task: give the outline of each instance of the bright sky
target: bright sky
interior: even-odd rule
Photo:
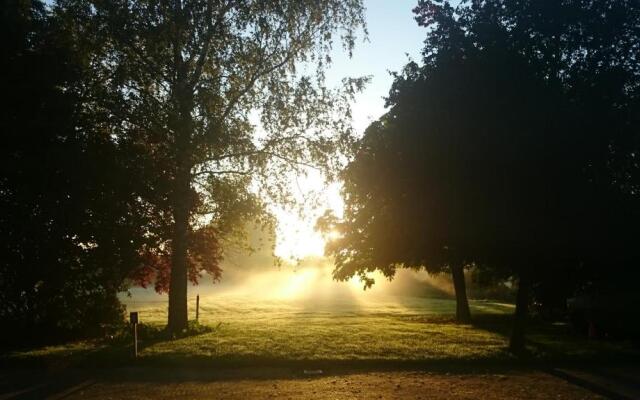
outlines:
[[[353,105],[353,125],[358,133],[362,134],[367,126],[385,112],[383,99],[388,93],[393,80],[388,71],[398,71],[408,62],[407,54],[414,60],[420,60],[420,52],[426,32],[424,28],[419,27],[413,18],[412,9],[416,6],[417,0],[365,0],[367,24],[369,35],[367,43],[359,39],[351,59],[338,45],[332,55],[333,65],[327,74],[328,85],[335,85],[344,77],[372,76],[371,82]],[[334,184],[323,191],[320,208],[301,218],[297,214],[280,210],[276,212],[279,224],[276,254],[286,259],[323,254],[324,243],[320,235],[313,229],[316,220],[326,209],[331,208],[340,216],[343,205],[339,192],[340,188],[339,184]],[[298,179],[298,184],[302,191],[322,190],[322,176],[313,175],[305,179]]]

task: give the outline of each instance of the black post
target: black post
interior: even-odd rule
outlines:
[[[134,326],[134,357],[137,358],[138,356],[138,344],[137,325],[139,324],[135,323]]]
[[[130,322],[133,326],[134,346],[134,358],[137,358],[138,354],[138,342],[137,327],[139,320],[138,316],[138,312],[131,312],[130,315]]]
[[[196,297],[196,322],[198,322],[199,318],[199,293]]]

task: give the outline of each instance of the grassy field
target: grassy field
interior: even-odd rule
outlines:
[[[319,304],[270,301],[247,306],[249,300],[227,299],[217,304],[201,305],[201,319],[203,324],[217,327],[213,332],[168,342],[163,342],[147,346],[141,356],[174,358],[188,356],[230,360],[270,359],[275,360],[410,360],[485,358],[501,355],[506,342],[501,335],[470,326],[452,323],[455,302],[447,299],[406,298],[401,302],[372,302],[357,304],[334,302]],[[500,314],[509,313],[512,307],[506,304],[475,302],[472,309],[477,312]],[[165,321],[166,315],[153,307],[140,312],[153,322]]]
[[[137,302],[131,309],[137,310],[144,325],[141,330],[140,362],[212,361],[229,362],[325,360],[399,360],[472,359],[504,357],[505,339],[502,335],[472,326],[453,323],[454,301],[449,299],[431,299],[407,297],[401,299],[355,302],[351,299],[299,300],[263,300],[234,296],[218,296],[200,301],[200,324],[212,328],[209,332],[178,339],[161,341],[152,339],[144,332],[161,329],[166,322],[166,302]],[[11,353],[11,358],[24,360],[43,358],[65,359],[87,355],[118,358],[124,350],[113,350],[127,345],[101,342],[80,342],[59,346],[52,346]],[[506,315],[512,312],[512,305],[490,302],[472,302],[472,312],[484,315]],[[194,310],[195,304],[191,301],[189,310]]]
[[[137,302],[129,307],[139,311],[142,323],[139,363],[151,365],[173,364],[218,365],[264,365],[306,362],[312,363],[396,363],[498,361],[512,359],[506,350],[512,305],[486,301],[472,301],[471,306],[475,321],[473,325],[456,324],[453,320],[455,305],[454,300],[412,297],[369,299],[365,302],[350,299],[268,300],[257,301],[252,297],[218,296],[202,299],[200,307],[200,323],[207,328],[203,333],[173,340],[161,339],[148,332],[158,332],[166,322],[166,302]],[[639,356],[638,349],[624,342],[595,342],[567,334],[567,326],[533,323],[530,333],[530,347],[535,358],[582,358]],[[131,350],[130,340],[101,340],[13,352],[6,358],[12,362],[79,363],[114,365],[130,362]],[[193,315],[195,304],[190,302],[190,310]]]

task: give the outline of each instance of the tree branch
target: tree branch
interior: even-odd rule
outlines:
[[[260,77],[268,75],[273,72],[282,67],[292,60],[301,48],[300,40],[297,45],[291,44],[292,48],[284,59],[269,68],[263,69],[258,68],[249,79],[246,85],[235,97],[230,100],[221,116],[221,120],[225,120],[229,115],[237,103],[253,88]],[[307,27],[302,31],[309,29],[310,25],[310,21],[307,21]],[[277,49],[270,55],[272,56],[278,53]],[[261,64],[262,64],[270,57],[267,57]],[[304,36],[301,32],[298,36]]]
[[[202,170],[192,175],[195,177],[202,175],[226,175],[224,174],[239,175],[247,176],[251,175],[251,171],[229,170]]]
[[[206,34],[202,44],[202,48],[199,56],[196,62],[196,66],[190,83],[190,87],[195,87],[196,83],[200,80],[206,60],[207,59],[211,43],[214,35],[214,31],[221,25],[225,15],[227,14],[235,3],[234,1],[229,1],[223,9],[219,13],[216,19],[216,23],[212,25],[211,21],[213,16],[213,9],[212,0],[209,0],[207,8],[207,17],[208,25]]]

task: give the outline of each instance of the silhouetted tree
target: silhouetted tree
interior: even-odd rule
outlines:
[[[9,1],[0,12],[0,38],[2,46],[0,90],[4,100],[0,113],[0,128],[3,140],[0,152],[0,239],[0,319],[3,327],[2,334],[16,340],[44,339],[41,332],[46,331],[48,341],[75,335],[96,334],[103,323],[121,323],[123,314],[117,296],[130,272],[140,264],[139,251],[145,240],[143,234],[147,226],[143,210],[136,205],[137,183],[132,179],[124,180],[134,153],[118,146],[86,113],[82,114],[81,90],[86,56],[73,37],[62,29],[60,21],[53,17],[41,1]]]
[[[411,62],[396,78],[388,99],[389,113],[368,128],[355,159],[344,172],[346,211],[342,221],[323,220],[325,229],[337,228],[344,235],[328,245],[336,260],[335,276],[340,280],[358,273],[366,282],[366,272],[379,268],[390,277],[398,266],[426,266],[436,271],[444,267],[474,262],[514,272],[519,278],[515,321],[510,346],[516,353],[524,349],[524,329],[531,287],[543,268],[605,263],[628,267],[637,252],[633,237],[637,237],[638,197],[637,178],[637,117],[638,67],[631,50],[638,47],[638,5],[630,2],[544,2],[474,1],[452,8],[447,2],[421,1],[416,9],[418,23],[430,28],[423,53],[423,66]]]
[[[430,272],[451,271],[456,291],[458,320],[468,321],[469,315],[464,285],[463,266],[473,263],[505,263],[495,255],[509,259],[506,251],[521,252],[530,236],[541,236],[543,225],[533,231],[532,223],[553,210],[536,208],[540,198],[549,195],[544,173],[554,165],[548,164],[541,168],[536,161],[545,148],[551,148],[561,127],[551,118],[562,112],[561,106],[553,102],[554,93],[527,71],[527,65],[516,56],[494,49],[466,55],[464,59],[452,57],[433,66],[420,67],[412,63],[397,77],[389,99],[393,107],[381,120],[371,125],[365,134],[356,157],[344,172],[344,191],[346,207],[344,220],[330,228],[339,230],[344,236],[328,244],[328,250],[336,256],[335,276],[342,280],[359,273],[366,282],[366,272],[378,268],[391,277],[398,266],[427,268]],[[530,117],[533,107],[546,118]]]
[[[147,261],[137,277],[144,282],[155,279],[157,288],[169,291],[169,329],[175,333],[187,327],[187,281],[196,282],[202,270],[219,279],[223,239],[242,230],[244,220],[253,218],[265,223],[270,221],[264,205],[269,201],[287,202],[291,199],[285,183],[291,171],[315,167],[329,171],[341,163],[340,150],[348,148],[351,136],[348,120],[350,95],[362,85],[362,80],[345,80],[345,90],[332,91],[325,88],[323,71],[329,60],[327,56],[335,33],[341,33],[345,49],[352,50],[355,32],[363,23],[363,8],[360,0],[284,1],[183,0],[165,1],[59,1],[62,15],[73,24],[78,35],[86,38],[92,48],[90,93],[95,96],[86,106],[94,113],[103,113],[115,141],[145,148],[145,163],[152,175],[151,189],[142,200],[151,206],[158,228],[147,233],[157,239],[158,245],[146,249]],[[316,75],[307,76],[299,72],[309,67]]]
[[[573,117],[567,128],[572,132],[573,145],[566,151],[567,163],[583,168],[583,175],[570,180],[574,184],[586,179],[589,183],[587,197],[574,197],[577,203],[590,202],[591,211],[583,213],[581,222],[588,220],[591,224],[583,227],[598,239],[577,242],[583,244],[580,263],[606,265],[611,269],[609,275],[629,275],[635,254],[633,240],[637,233],[632,229],[638,216],[638,103],[640,67],[634,60],[640,41],[640,4],[632,1],[598,1],[573,0],[558,2],[533,1],[521,2],[498,1],[486,2],[472,2],[455,10],[445,4],[441,6],[428,1],[421,2],[416,10],[419,22],[438,26],[436,35],[430,35],[425,48],[425,58],[434,60],[439,50],[448,47],[440,40],[449,36],[456,47],[461,41],[479,49],[497,44],[521,55],[532,68],[533,73],[550,85],[559,87],[572,109]],[[512,335],[512,348],[518,350],[524,342],[522,335]],[[528,296],[523,294],[518,305],[524,309]],[[515,332],[523,330],[516,327]]]
[[[634,60],[634,49],[640,45],[640,5],[630,1],[609,1],[595,2],[576,0],[559,2],[530,1],[524,2],[495,1],[489,2],[472,1],[455,9],[447,5],[422,0],[416,9],[418,22],[434,29],[425,42],[424,59],[426,64],[434,65],[453,54],[464,59],[468,52],[502,49],[518,55],[528,66],[521,74],[534,76],[564,100],[560,101],[561,115],[557,114],[557,108],[548,109],[549,95],[542,96],[533,106],[528,119],[557,121],[557,136],[542,147],[536,164],[551,167],[540,175],[549,195],[539,199],[550,204],[558,213],[543,213],[549,227],[543,237],[551,246],[540,253],[545,261],[542,266],[518,268],[515,257],[509,261],[521,279],[514,330],[510,347],[517,352],[524,347],[523,323],[528,303],[528,288],[543,266],[584,263],[618,266],[628,270],[631,260],[637,257],[632,238],[638,235],[634,228],[638,213],[638,108],[637,104],[640,70]],[[529,248],[540,248],[540,240],[529,241]],[[528,90],[521,90],[521,97],[533,95]],[[520,86],[521,76],[512,80]]]

